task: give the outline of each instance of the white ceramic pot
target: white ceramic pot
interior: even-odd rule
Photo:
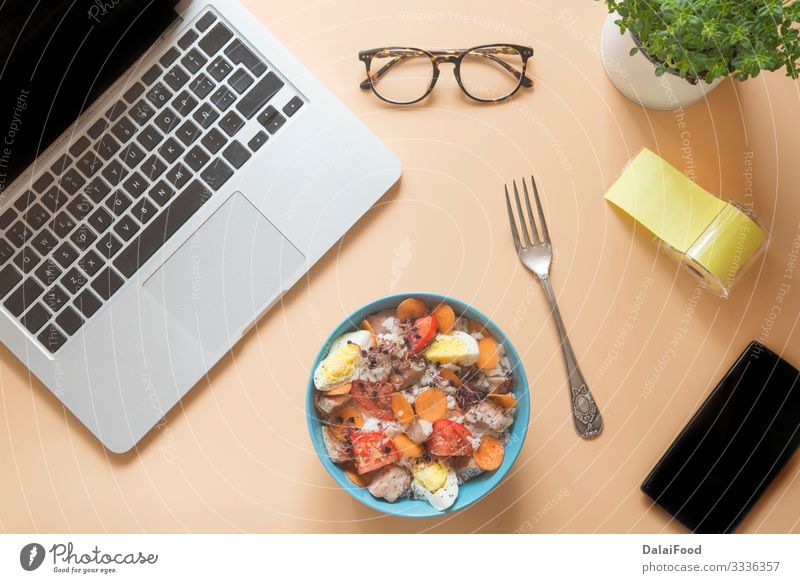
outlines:
[[[629,31],[621,35],[616,20],[620,17],[616,14],[609,14],[603,26],[600,51],[604,66],[608,77],[618,90],[629,99],[646,107],[658,109],[673,109],[684,108],[702,99],[724,79],[719,78],[710,83],[702,81],[693,84],[672,73],[668,72],[658,78],[655,74],[655,65],[640,51],[631,56],[629,51],[636,45]]]

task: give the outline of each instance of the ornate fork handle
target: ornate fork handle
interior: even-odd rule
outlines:
[[[571,395],[573,420],[576,430],[583,439],[591,439],[599,435],[603,428],[603,422],[601,414],[580,370],[560,314],[554,293],[550,284],[548,275],[539,277],[550,305],[561,340],[563,355],[567,371]]]

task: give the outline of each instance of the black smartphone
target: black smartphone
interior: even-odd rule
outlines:
[[[642,491],[674,518],[694,533],[732,533],[800,445],[800,372],[761,343],[754,341],[748,346],[669,448],[642,484]]]

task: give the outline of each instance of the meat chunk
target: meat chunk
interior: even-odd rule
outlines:
[[[350,460],[352,456],[350,456],[344,443],[336,437],[332,429],[323,425],[322,430],[323,440],[330,459],[335,463],[340,463]]]
[[[315,402],[317,409],[325,415],[329,415],[349,401],[351,397],[350,394],[330,396],[323,394],[317,394],[315,397]]]
[[[388,380],[395,386],[396,391],[403,391],[418,383],[421,379],[424,373],[424,369],[418,370],[412,367],[404,368],[398,373],[393,373]]]
[[[502,375],[500,376],[487,377],[486,380],[489,386],[489,392],[503,394],[507,393],[511,390],[512,384],[512,376]]]
[[[484,399],[472,407],[466,414],[466,418],[473,423],[481,423],[493,431],[499,433],[504,431],[510,427],[513,422],[513,417],[503,408],[495,403],[490,399]]]
[[[464,456],[463,458],[458,458],[454,465],[457,476],[460,483],[466,482],[481,474],[483,471],[477,464],[472,456]]]
[[[399,466],[392,465],[383,468],[377,471],[372,481],[368,487],[368,491],[374,496],[379,498],[383,498],[389,502],[394,502],[404,494],[409,488],[411,481],[411,475],[409,471]]]
[[[366,319],[372,327],[376,335],[377,334],[384,334],[392,331],[389,327],[384,326],[384,323],[390,318],[395,319],[395,310],[385,310],[371,315],[366,317]]]
[[[418,444],[422,443],[428,439],[432,433],[433,428],[432,423],[426,420],[416,417],[407,430],[406,433],[411,440]]]

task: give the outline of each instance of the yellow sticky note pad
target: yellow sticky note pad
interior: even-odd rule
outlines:
[[[606,199],[627,213],[661,240],[669,245],[684,265],[688,266],[693,273],[703,278],[712,290],[726,297],[736,275],[763,249],[769,234],[758,219],[741,206],[724,201],[703,189],[652,151],[644,148],[631,162],[605,195]]]

